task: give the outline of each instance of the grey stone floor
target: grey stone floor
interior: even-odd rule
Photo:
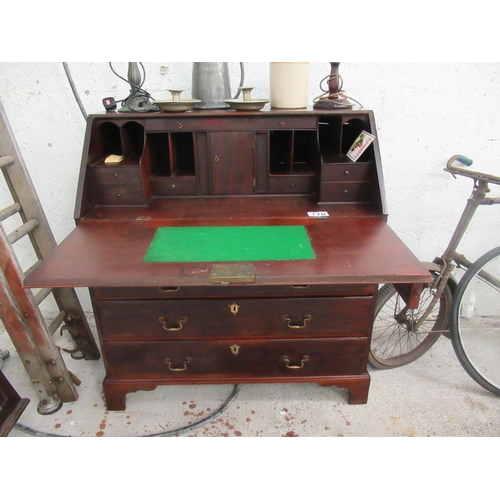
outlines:
[[[370,370],[371,384],[368,405],[348,405],[346,390],[320,387],[315,384],[275,384],[228,386],[224,385],[170,386],[159,387],[154,391],[128,394],[126,411],[112,412],[105,410],[101,384],[104,374],[103,361],[76,361],[65,355],[67,366],[83,382],[78,388],[79,398],[76,402],[66,403],[54,415],[42,416],[36,412],[37,400],[27,376],[7,334],[0,329],[0,349],[9,351],[12,355],[4,362],[3,371],[21,397],[27,397],[32,400],[8,437],[80,436],[127,437],[144,436],[267,437],[496,437],[500,435],[500,398],[482,389],[464,372],[456,358],[450,342],[443,336],[428,353],[410,365],[389,371]]]

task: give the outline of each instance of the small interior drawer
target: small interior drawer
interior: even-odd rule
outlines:
[[[321,167],[321,182],[368,182],[372,180],[374,165],[371,163],[354,163],[324,163]]]
[[[150,183],[153,196],[170,196],[193,195],[197,195],[197,181],[195,176],[181,176],[167,177],[155,176],[150,179]]]
[[[299,194],[303,193],[305,194],[315,192],[315,177],[312,175],[291,175],[271,175],[269,178],[269,192],[272,194]]]
[[[142,186],[124,186],[95,186],[96,205],[143,205],[145,202]]]
[[[367,202],[370,196],[372,184],[371,182],[323,182],[320,187],[320,202],[336,202],[340,203],[357,202]]]
[[[142,184],[141,175],[139,167],[91,167],[90,171],[91,173],[91,181],[93,185],[114,186],[124,185],[141,186]]]

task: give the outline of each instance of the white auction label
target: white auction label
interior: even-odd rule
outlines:
[[[329,217],[329,216],[328,212],[307,212],[308,216],[313,217]]]

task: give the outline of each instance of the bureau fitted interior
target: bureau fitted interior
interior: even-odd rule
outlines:
[[[88,120],[75,207],[76,229],[25,280],[26,287],[89,287],[106,371],[103,387],[108,410],[125,410],[127,393],[139,390],[152,390],[160,384],[313,382],[348,389],[349,403],[366,403],[370,384],[367,362],[378,285],[391,282],[400,286],[410,307],[416,307],[422,285],[430,280],[428,273],[388,225],[379,143],[376,139],[355,163],[345,155],[362,131],[377,135],[372,111],[320,110],[265,110],[257,112],[205,111],[178,113],[119,114],[91,115]],[[220,227],[227,236],[218,242],[224,250],[235,242],[233,234],[253,227],[271,232],[257,246],[264,251],[270,234],[285,228],[279,239],[269,244],[271,251],[281,246],[286,250],[279,259],[273,251],[260,260],[244,254],[213,253],[210,258],[202,258],[209,250],[184,259],[185,250],[174,260],[154,259],[145,258],[157,234],[165,229],[164,252],[181,248],[181,232],[193,235],[192,246],[200,245],[199,235],[213,232]],[[313,254],[291,253],[297,238],[287,230],[302,227]],[[242,248],[258,238],[248,233],[237,244]]]

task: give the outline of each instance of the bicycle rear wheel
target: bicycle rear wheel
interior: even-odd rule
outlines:
[[[457,356],[461,364],[469,375],[482,387],[495,394],[500,395],[500,246],[491,250],[478,259],[469,269],[460,281],[453,301],[450,322],[452,343]]]
[[[421,295],[418,308],[414,310],[406,308],[405,302],[397,292],[393,285],[385,284],[379,291],[377,302],[368,362],[371,367],[379,369],[387,369],[399,367],[408,364],[420,357],[432,347],[442,333],[448,330],[448,317],[451,309],[452,293],[447,283],[440,298],[427,318],[418,330],[413,327],[428,307],[430,302],[434,296],[435,289],[425,285]]]

